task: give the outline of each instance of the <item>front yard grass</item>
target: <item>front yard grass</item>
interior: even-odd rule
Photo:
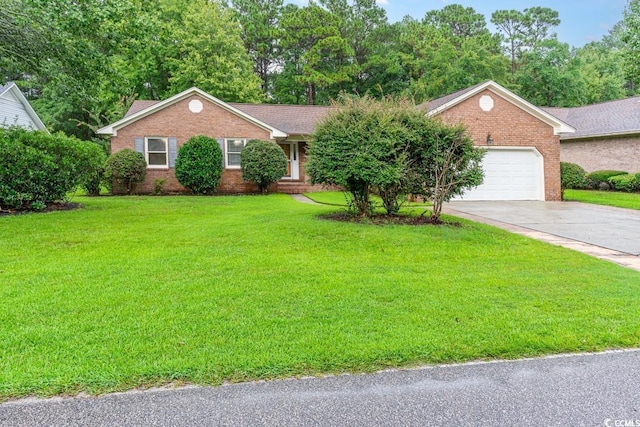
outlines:
[[[564,190],[564,199],[568,201],[575,201],[603,205],[640,210],[640,193],[631,193],[607,191],[581,190]]]
[[[463,226],[378,226],[318,220],[317,215],[337,211],[337,207],[302,204],[285,195],[213,197],[125,197],[75,198],[87,207],[74,211],[0,217],[0,400],[29,395],[96,393],[177,382],[205,384],[348,371],[371,371],[387,367],[496,358],[513,358],[563,352],[589,351],[640,346],[640,273],[616,265],[480,224],[460,220]]]

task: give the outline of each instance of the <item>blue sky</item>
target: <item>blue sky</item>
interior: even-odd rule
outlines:
[[[490,17],[493,11],[504,9],[524,10],[526,8],[536,6],[548,7],[558,11],[562,23],[556,29],[560,41],[568,43],[573,46],[581,46],[591,41],[600,40],[621,18],[628,0],[467,0],[378,0],[378,4],[386,10],[389,21],[394,22],[402,19],[406,14],[418,19],[422,19],[427,11],[442,8],[448,4],[460,4],[466,7],[472,7],[478,12],[484,14],[491,30]],[[307,0],[289,0],[288,2],[300,4],[305,4]]]

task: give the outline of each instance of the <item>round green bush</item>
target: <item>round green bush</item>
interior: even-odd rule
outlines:
[[[29,131],[19,128],[0,128],[0,158],[2,162],[0,169],[0,208],[5,207],[15,209],[30,209],[41,210],[49,203],[65,200],[69,193],[89,180],[101,165],[102,159],[101,149],[96,144],[65,135],[61,133],[51,134],[41,131]]]
[[[288,160],[285,153],[279,145],[274,142],[258,140],[250,140],[243,149],[240,154],[243,177],[245,181],[252,181],[258,184],[259,192],[264,192],[268,189],[269,185],[279,180],[287,174],[287,166]]]
[[[561,162],[561,185],[563,189],[579,189],[587,187],[586,171],[580,166],[576,164],[567,162]]]
[[[609,183],[614,190],[619,191],[624,191],[629,192],[640,191],[640,181],[635,174],[628,174],[624,175],[619,175],[613,176],[609,179]]]
[[[147,164],[143,154],[129,149],[124,149],[111,155],[108,159],[105,165],[105,179],[118,184],[126,189],[127,194],[131,194],[139,184],[143,182],[146,176]]]
[[[178,180],[181,184],[195,194],[210,194],[215,192],[221,178],[223,157],[222,152],[218,143],[215,139],[202,135],[192,137],[179,149],[175,165],[175,173]]]

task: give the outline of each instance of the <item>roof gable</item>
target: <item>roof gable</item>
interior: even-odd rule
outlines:
[[[98,134],[112,135],[115,136],[118,130],[136,121],[155,113],[192,95],[196,94],[216,105],[258,126],[270,132],[271,138],[284,138],[288,135],[283,131],[272,126],[252,116],[228,103],[226,103],[195,87],[193,87],[162,101],[135,101],[139,104],[134,103],[123,119],[97,130]]]
[[[28,101],[14,82],[10,82],[4,86],[0,86],[0,98],[5,102],[22,104],[21,105],[23,113],[27,115],[28,121],[35,125],[36,130],[48,132],[46,127]],[[16,107],[8,107],[12,109]],[[0,124],[3,122],[0,119]]]
[[[556,135],[564,133],[572,133],[576,131],[573,127],[549,113],[525,100],[498,84],[492,81],[485,82],[432,101],[427,104],[430,116],[437,115],[457,105],[483,91],[488,90],[526,112],[552,127]]]

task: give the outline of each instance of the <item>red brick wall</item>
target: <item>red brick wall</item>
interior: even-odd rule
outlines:
[[[543,157],[544,161],[545,187],[545,198],[549,201],[557,201],[561,199],[560,173],[560,150],[559,137],[555,135],[552,127],[494,93],[486,90],[441,113],[442,120],[452,123],[462,122],[468,128],[476,146],[487,146],[487,135],[491,133],[493,140],[493,146],[535,147]],[[479,105],[480,98],[484,95],[490,95],[494,102],[494,108],[487,112],[483,111]]]
[[[562,141],[560,145],[561,149],[561,161],[575,163],[581,166],[588,172],[592,172],[598,170],[619,170],[631,173],[636,173],[640,172],[640,137],[634,136],[625,138],[621,137],[596,140]]]
[[[134,138],[139,137],[152,136],[177,137],[178,148],[194,135],[205,135],[215,138],[227,138],[236,137],[241,138],[270,140],[269,132],[225,110],[203,98],[195,94],[191,96],[122,128],[117,131],[117,136],[113,136],[111,140],[111,153],[127,148],[134,149]],[[174,169],[168,168],[162,169],[147,169],[147,176],[145,180],[137,189],[137,193],[149,193],[153,191],[154,181],[158,179],[165,179],[164,192],[181,192],[187,190],[178,183],[174,173]],[[242,174],[240,169],[224,169],[218,189],[219,193],[232,193],[253,192],[257,191],[257,185],[242,180]],[[274,191],[293,192],[301,192],[310,190],[314,188],[302,180],[295,183],[284,183],[273,187]],[[205,107],[200,113],[192,113],[187,106],[192,99],[200,99]],[[301,146],[301,161],[303,157],[304,150]]]

